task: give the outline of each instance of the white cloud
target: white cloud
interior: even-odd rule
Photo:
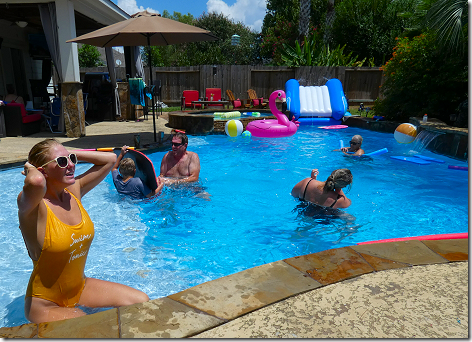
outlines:
[[[241,22],[253,30],[259,32],[261,31],[262,24],[266,11],[266,0],[237,0],[233,5],[229,5],[222,0],[208,0],[206,4],[208,13],[214,12],[223,14],[236,22]]]
[[[117,2],[117,6],[121,8],[123,10],[130,15],[147,10],[149,12],[155,13],[159,13],[160,12],[156,10],[149,7],[145,8],[142,6],[138,6],[136,0],[118,0]]]

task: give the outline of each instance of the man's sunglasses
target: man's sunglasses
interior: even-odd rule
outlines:
[[[359,143],[352,141],[349,142],[349,143],[354,145],[358,145]]]
[[[172,146],[178,147],[184,144],[183,142],[179,143],[172,142]]]
[[[68,160],[70,160],[74,165],[78,163],[77,157],[75,153],[72,153],[68,155],[70,156],[61,156],[54,159],[42,165],[41,167],[43,167],[48,164],[55,161],[60,168],[66,168],[68,164]]]

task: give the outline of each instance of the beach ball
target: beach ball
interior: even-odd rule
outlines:
[[[225,129],[226,134],[232,137],[240,136],[243,131],[243,125],[241,121],[232,119],[226,122]]]
[[[244,137],[251,137],[252,135],[250,131],[247,130],[243,132],[242,135]]]
[[[409,123],[404,123],[399,125],[396,129],[394,133],[394,137],[398,143],[405,144],[412,143],[415,139],[417,134],[417,130],[415,126]]]

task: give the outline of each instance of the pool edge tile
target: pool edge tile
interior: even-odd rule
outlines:
[[[420,240],[424,244],[434,252],[440,255],[447,260],[451,262],[460,261],[468,261],[468,239],[446,239],[442,240]]]
[[[305,275],[283,261],[277,261],[248,269],[225,277],[216,279],[168,296],[169,298],[222,319],[229,320],[233,319],[294,295],[315,289],[322,286],[319,282]]]
[[[34,323],[27,323],[19,326],[9,327],[1,327],[0,330],[0,338],[34,338],[38,338],[38,325]]]
[[[416,240],[408,240],[406,241],[401,241],[378,243],[358,245],[351,246],[351,248],[357,252],[397,262],[399,262],[411,265],[423,265],[441,263],[446,263],[449,261],[427,247],[422,241]]]
[[[400,262],[374,256],[360,252],[358,252],[366,261],[368,263],[373,267],[376,272],[379,271],[394,269],[409,267],[412,267],[412,265],[406,263],[402,263]]]
[[[112,309],[92,314],[74,318],[50,322],[38,323],[38,337],[41,338],[119,338],[119,331],[118,308]]]
[[[349,246],[339,248],[326,250],[306,255],[285,259],[284,261],[301,272],[305,273],[323,285],[327,285],[358,276],[376,271],[360,254]]]
[[[119,308],[120,326],[120,338],[182,338],[195,335],[225,323],[226,321],[210,315],[168,298],[164,297],[146,302]]]

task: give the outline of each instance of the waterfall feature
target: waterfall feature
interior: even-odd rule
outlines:
[[[431,131],[425,130],[421,130],[419,134],[417,136],[413,143],[412,150],[419,152],[421,152],[436,138],[440,135],[445,134],[444,132]]]

